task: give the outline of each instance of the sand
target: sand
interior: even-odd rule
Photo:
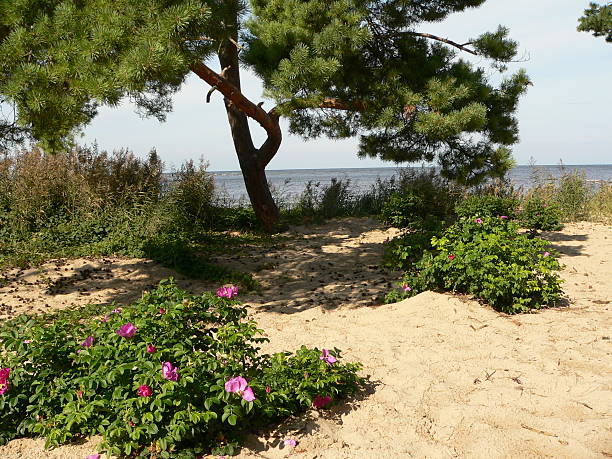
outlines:
[[[467,297],[426,292],[396,304],[381,305],[379,299],[399,275],[379,269],[383,241],[397,233],[368,219],[346,219],[312,227],[294,228],[290,238],[274,247],[246,249],[242,254],[218,258],[221,263],[244,269],[255,269],[263,291],[241,295],[251,313],[270,338],[265,351],[292,350],[302,345],[342,349],[342,359],[362,362],[368,382],[356,397],[326,410],[292,418],[267,435],[249,437],[239,457],[360,458],[428,457],[513,458],[538,457],[588,458],[612,456],[612,227],[588,223],[568,224],[563,231],[545,235],[562,254],[565,306],[520,316],[505,316]],[[11,272],[0,292],[0,317],[94,302],[128,301],[171,272],[144,260],[80,260],[48,263],[37,270]],[[44,452],[42,440],[20,439],[0,448],[1,458],[82,458],[93,452],[97,439]],[[211,286],[179,278],[179,284],[196,292]],[[295,449],[282,444],[287,437],[298,441]]]

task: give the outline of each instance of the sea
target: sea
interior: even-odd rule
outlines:
[[[308,182],[321,186],[329,184],[333,178],[350,181],[350,189],[355,193],[366,191],[379,180],[389,180],[393,176],[397,177],[404,171],[418,171],[430,168],[424,167],[393,167],[359,168],[305,169],[267,170],[266,174],[274,194],[282,197],[288,201],[297,200]],[[539,165],[535,166],[525,165],[516,166],[509,172],[508,177],[513,183],[516,188],[522,187],[525,191],[534,185],[536,176],[545,179],[557,178],[568,173],[576,173],[583,174],[588,183],[596,187],[602,184],[612,184],[612,164],[604,165]],[[247,201],[247,195],[241,171],[212,171],[215,181],[215,187],[218,198],[230,201]]]

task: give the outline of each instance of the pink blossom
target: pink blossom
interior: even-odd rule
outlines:
[[[149,386],[145,385],[141,385],[137,390],[137,394],[141,397],[150,397],[152,394],[152,390]]]
[[[156,352],[156,348],[152,345],[151,344],[147,345],[147,347],[146,352],[149,353],[154,353]]]
[[[225,384],[225,391],[232,393],[237,393],[242,396],[243,399],[249,402],[255,400],[256,398],[253,392],[252,388],[249,387],[247,381],[243,377],[239,376],[229,379]]]
[[[81,344],[82,347],[86,347],[86,348],[90,347],[94,344],[95,340],[93,336],[88,336]]]
[[[401,287],[404,292],[409,292],[413,289],[411,287],[406,284],[403,284],[402,287]]]
[[[271,388],[270,386],[266,386],[265,391],[267,392],[265,393],[269,393],[271,392]]]
[[[122,308],[116,308],[112,310],[111,313],[117,314],[121,314],[122,310]]]
[[[544,258],[545,257],[546,257],[550,256],[550,252],[546,251],[543,253]]]
[[[326,349],[324,349],[322,350],[322,354],[319,359],[324,361],[329,365],[331,365],[337,361],[337,359],[332,355],[328,353],[330,352]]]
[[[507,216],[503,215],[499,217],[500,219],[504,220],[510,218]]]
[[[100,454],[92,454],[88,456],[84,459],[100,459]]]
[[[32,340],[28,339],[24,340],[23,341],[24,344],[28,344],[32,343]]]
[[[8,390],[9,386],[8,380],[10,373],[10,368],[1,368],[0,371],[0,395],[2,395]]]
[[[159,310],[159,314],[163,314],[162,315],[166,313],[166,310],[164,308],[160,308]]]
[[[456,256],[454,254],[450,254],[448,257],[448,258],[450,261],[454,260]]]
[[[295,439],[291,439],[289,438],[284,440],[284,445],[288,447],[294,447],[297,445],[297,441]]]
[[[256,398],[251,387],[246,387],[242,394],[241,394],[243,399],[248,402],[254,401]]]
[[[482,224],[483,222],[484,221],[480,218],[476,218],[474,221],[476,222],[474,223]]]
[[[109,315],[107,313],[101,320],[100,318],[101,322],[106,323],[107,323],[109,319]]]
[[[80,390],[78,390],[77,392],[76,390],[76,394],[78,399],[82,399],[83,395],[84,395],[84,391]]]
[[[237,295],[238,293],[238,287],[231,285],[233,286],[224,286],[217,289],[216,294],[218,297],[231,299],[232,297]]]
[[[314,399],[312,403],[312,406],[317,409],[322,408],[329,404],[332,400],[330,396],[323,396],[317,395]]]
[[[177,368],[173,366],[170,362],[163,362],[162,365],[162,374],[165,379],[173,381],[178,381],[179,376],[177,372]]]
[[[130,427],[135,427],[136,425],[133,421],[129,421],[128,423]]]
[[[137,330],[137,329],[132,323],[128,322],[120,327],[116,332],[118,335],[126,338],[130,338],[134,336]]]

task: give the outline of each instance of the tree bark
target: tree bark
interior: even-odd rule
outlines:
[[[268,116],[267,124],[273,124],[272,129],[266,129],[268,138],[259,150],[253,144],[247,116],[234,102],[231,98],[225,96],[224,101],[234,145],[238,158],[248,195],[257,219],[266,231],[273,232],[279,229],[280,212],[271,194],[264,169],[279,149],[282,140],[278,117],[274,116]],[[219,53],[219,59],[221,66],[225,70],[225,78],[240,91],[240,73],[237,48],[233,43],[227,42],[221,49]]]

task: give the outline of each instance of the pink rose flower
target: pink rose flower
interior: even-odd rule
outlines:
[[[159,314],[163,314],[162,315],[166,313],[166,310],[164,308],[160,308],[159,310]]]
[[[332,400],[330,396],[323,396],[317,395],[314,399],[312,403],[312,406],[317,409],[322,408],[329,404]]]
[[[84,459],[100,459],[100,454],[92,454],[88,456]]]
[[[406,284],[403,284],[402,287],[401,287],[404,292],[408,292],[412,290],[413,289]]]
[[[8,390],[9,386],[8,380],[10,373],[10,368],[0,368],[0,395],[2,395]]]
[[[93,336],[88,336],[81,344],[82,347],[86,347],[86,348],[90,347],[94,344],[95,340]]]
[[[546,257],[550,256],[550,252],[546,251],[543,253],[544,258],[545,257]]]
[[[291,439],[289,438],[284,440],[284,445],[288,447],[294,447],[297,445],[297,441],[295,439]]]
[[[238,293],[238,287],[231,285],[233,286],[224,286],[217,289],[216,294],[218,297],[231,299],[232,297],[237,295]]]
[[[179,376],[177,372],[177,368],[173,366],[170,362],[163,362],[162,365],[162,375],[165,379],[173,381],[178,381]]]
[[[476,218],[474,221],[476,222],[474,223],[482,224],[483,222],[484,221],[480,218]]]
[[[253,391],[251,387],[249,387],[247,381],[243,377],[240,376],[229,379],[225,384],[225,388],[226,392],[233,393],[237,393],[242,396],[243,400],[250,402],[255,400],[256,398]]]
[[[152,345],[151,344],[147,345],[147,347],[146,352],[149,353],[154,353],[156,352],[156,348]]]
[[[449,260],[451,261],[455,259],[455,255],[454,254],[450,254],[448,257]]]
[[[504,220],[510,218],[507,216],[504,215],[500,216],[500,219]]]
[[[328,353],[330,352],[326,349],[322,349],[322,354],[319,358],[324,361],[329,365],[331,365],[337,361],[337,359],[332,355]]]
[[[137,330],[137,329],[132,323],[128,322],[120,327],[116,332],[118,335],[126,338],[130,338],[134,336]]]
[[[271,392],[271,388],[270,386],[266,386],[265,391],[267,392],[265,393],[269,393]]]
[[[149,386],[145,385],[141,385],[137,390],[137,394],[141,397],[150,397],[152,394],[152,390]]]

